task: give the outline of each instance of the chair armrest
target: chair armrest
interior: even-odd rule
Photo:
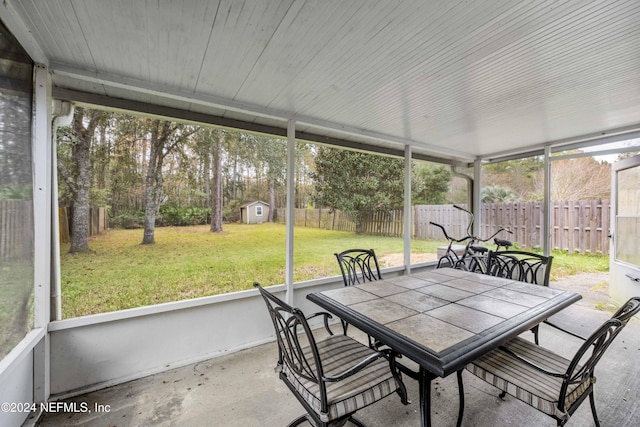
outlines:
[[[552,322],[547,319],[542,322],[556,329],[581,340],[585,342],[586,338],[582,336],[570,331],[563,328]]]
[[[318,312],[310,315],[306,317],[306,321],[319,316],[324,316],[324,321],[323,319],[324,326],[327,331],[330,335],[334,335],[328,324],[328,320],[333,318],[331,314],[326,312]]]
[[[533,362],[520,355],[509,349],[503,346],[500,346],[499,349],[504,352],[510,356],[531,367],[545,374],[550,376],[560,378],[564,378],[568,377],[566,373],[562,373],[552,372],[545,369],[539,366]]]
[[[344,371],[336,375],[332,376],[324,376],[323,380],[327,382],[335,382],[340,381],[346,378],[355,374],[363,369],[371,363],[378,359],[382,357],[385,358],[386,356],[384,352],[377,351],[371,354],[367,357],[361,360],[357,363]]]

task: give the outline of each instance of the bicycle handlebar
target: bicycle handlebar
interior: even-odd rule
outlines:
[[[460,239],[456,239],[449,236],[446,231],[444,227],[441,225],[430,221],[430,224],[439,227],[442,231],[446,239],[453,242],[460,243],[473,238],[471,237],[473,236],[466,236]]]
[[[504,231],[505,231],[510,234],[512,234],[514,233],[510,230],[503,228],[501,228],[492,235],[486,239],[478,239],[478,241],[486,242],[498,235],[500,233]]]
[[[509,232],[507,233],[513,234],[513,231],[503,228],[501,228],[492,235],[485,239],[475,236],[471,235],[469,232],[468,235],[460,239],[456,239],[451,237],[447,234],[446,229],[441,225],[437,223],[430,221],[429,224],[433,225],[441,229],[446,239],[453,242],[460,243],[469,240],[480,242],[486,242],[490,240],[500,233],[504,231]],[[461,210],[466,211],[464,208],[460,208],[455,205],[454,206]]]
[[[471,212],[464,208],[463,208],[460,206],[454,204],[453,206],[454,208],[465,212],[471,215],[474,215]]]
[[[474,214],[470,211],[462,207],[455,204],[454,203],[453,207],[466,213],[469,217],[469,222],[467,228],[467,235],[470,236],[472,235],[472,232],[474,220]]]

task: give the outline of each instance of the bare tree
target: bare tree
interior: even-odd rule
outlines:
[[[552,163],[551,178],[551,200],[583,200],[592,199],[609,198],[611,190],[611,168],[609,163],[600,163],[590,157],[577,158],[555,161]]]
[[[145,176],[145,206],[144,229],[143,239],[141,244],[151,244],[155,243],[155,218],[161,204],[163,184],[163,164],[167,155],[175,150],[187,139],[194,133],[198,131],[199,127],[191,127],[181,124],[166,121],[152,120],[150,128],[150,146],[147,170]]]

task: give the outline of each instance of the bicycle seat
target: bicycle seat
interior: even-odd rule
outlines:
[[[499,247],[504,247],[507,249],[514,244],[511,241],[497,238],[495,238],[494,241],[495,245]]]
[[[472,245],[471,244],[470,249],[476,253],[484,254],[485,253],[488,251],[488,248],[484,247],[485,246]]]

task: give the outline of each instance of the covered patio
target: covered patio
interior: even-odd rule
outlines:
[[[39,423],[41,427],[105,425],[122,426],[154,425],[165,426],[175,425],[188,426],[211,425],[212,415],[217,419],[216,424],[232,427],[283,426],[301,414],[302,408],[273,371],[277,357],[276,343],[268,343],[232,354],[186,366],[69,399],[64,402],[80,404],[84,401],[91,409],[98,405],[110,405],[109,412],[98,414],[46,414]],[[614,343],[597,373],[596,400],[602,426],[635,427],[639,409],[636,403],[640,393],[640,384],[635,380],[640,374],[640,364],[628,362],[640,357],[640,321],[635,319],[627,325],[619,341]],[[462,426],[490,427],[497,425],[512,425],[522,427],[536,427],[554,424],[553,420],[510,396],[501,400],[496,389],[466,372],[465,377],[465,414]],[[612,307],[606,288],[602,287],[602,273],[592,277],[570,278],[554,282],[554,287],[579,292],[585,298],[553,320],[561,324],[567,324],[576,332],[586,336],[609,317]],[[404,407],[396,396],[388,397],[383,404],[373,405],[358,413],[358,419],[371,426],[415,426],[419,424],[418,390],[416,381],[406,380],[412,404]],[[458,413],[458,390],[454,375],[437,381],[434,392],[433,422],[437,426],[453,426]],[[561,350],[569,358],[580,341],[574,340],[568,343],[565,335],[546,325],[541,325],[542,345]],[[573,416],[568,425],[583,426],[594,425],[588,405],[584,404]],[[355,330],[354,336],[366,343],[367,337]]]
[[[31,66],[34,84],[23,117],[30,121],[33,176],[33,260],[34,318],[32,330],[0,362],[0,402],[84,401],[109,406],[110,412],[44,414],[41,425],[202,425],[218,417],[223,425],[284,425],[302,410],[272,371],[276,351],[263,303],[254,290],[68,319],[61,319],[56,172],[55,127],[69,118],[70,106],[81,105],[286,137],[288,141],[287,199],[293,199],[295,142],[300,140],[404,158],[408,177],[412,159],[449,165],[457,172],[471,170],[469,205],[479,211],[482,164],[539,155],[545,162],[545,211],[549,214],[550,162],[583,148],[640,138],[640,4],[636,1],[474,2],[374,1],[179,1],[5,0],[0,6],[0,22],[24,54],[4,51],[2,59]],[[596,391],[604,425],[629,426],[637,415],[638,323],[634,318],[604,364]],[[544,416],[517,402],[501,402],[490,389],[468,376],[466,425],[541,425]],[[270,289],[303,311],[316,311],[305,295],[343,285],[340,276],[293,283],[293,224],[287,224],[287,252],[283,283]],[[392,401],[363,410],[361,417],[371,425],[417,425],[416,408]],[[442,379],[434,403],[435,424],[452,424],[457,405],[455,380]],[[434,268],[434,262],[410,264],[410,227],[405,227],[404,265],[384,270],[385,277]],[[0,426],[34,425],[40,414],[1,412]],[[591,306],[583,306],[571,323],[592,326],[604,316]],[[610,292],[614,303],[621,303],[629,293],[640,294],[637,286]],[[591,425],[588,405],[583,405],[572,425]],[[411,179],[405,179],[405,222],[410,218]],[[553,330],[542,331],[550,346],[562,347]],[[638,151],[633,147],[596,152],[589,155]],[[544,227],[542,245],[548,254],[549,229]]]

